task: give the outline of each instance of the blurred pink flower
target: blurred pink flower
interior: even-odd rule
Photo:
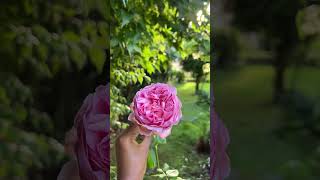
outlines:
[[[211,180],[222,180],[229,176],[230,170],[230,161],[228,156],[226,152],[227,145],[228,145],[230,140],[229,138],[229,134],[227,129],[224,125],[223,123],[218,116],[216,112],[215,113],[212,106],[211,109],[211,141],[211,161],[210,172]]]
[[[177,93],[175,88],[167,84],[161,83],[156,83],[145,87],[137,92],[134,98],[132,103],[131,108],[133,112],[129,116],[129,120],[139,125],[140,133],[144,135],[150,135],[153,133],[158,135],[162,138],[166,138],[171,132],[172,126],[178,124],[182,116],[181,109],[181,103],[177,96]]]
[[[77,141],[75,145],[75,152],[78,163],[79,168],[79,172],[81,179],[86,180],[104,180],[109,179],[110,152],[109,137],[109,130],[110,126],[109,119],[110,110],[109,97],[109,85],[105,86],[101,86],[97,87],[94,93],[88,95],[84,101],[82,106],[76,115],[74,125],[77,136]],[[71,142],[73,138],[69,138]]]

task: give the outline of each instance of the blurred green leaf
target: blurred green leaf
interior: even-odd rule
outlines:
[[[74,32],[70,31],[66,31],[62,33],[62,37],[67,41],[71,42],[78,43],[80,42],[80,38],[79,35],[78,35]]]
[[[177,177],[179,175],[179,171],[175,169],[173,170],[167,170],[166,172],[167,176],[172,177]]]
[[[164,163],[163,168],[164,172],[165,171],[169,170],[170,166],[166,163]]]
[[[141,51],[140,47],[139,47],[135,44],[129,44],[127,49],[130,55],[134,54],[132,53],[137,53],[135,52],[141,53]]]
[[[76,45],[72,45],[70,48],[70,57],[75,64],[76,64],[78,69],[81,70],[84,66],[86,62],[86,57],[87,59],[86,55],[82,49],[81,49]]]
[[[8,105],[10,102],[10,100],[7,96],[5,88],[4,88],[0,86],[0,103],[3,104]]]
[[[128,2],[128,0],[122,0],[122,2],[124,6],[125,8]]]
[[[105,62],[106,58],[104,50],[98,47],[92,47],[89,49],[89,53],[90,59],[92,63],[96,68],[99,73],[101,73],[103,69],[103,66]]]
[[[149,61],[145,61],[145,62],[144,66],[149,74],[152,74],[154,72],[154,68],[151,62]]]
[[[126,12],[122,10],[121,13],[121,27],[123,27],[128,24],[130,24],[128,23],[132,20],[133,16],[130,14],[129,14]]]
[[[77,104],[78,93],[69,92],[59,93],[59,87],[73,86],[77,84],[77,78],[81,75],[85,77],[81,83],[92,82],[102,71],[103,65],[106,59],[106,52],[109,47],[109,25],[106,19],[109,14],[108,1],[93,1],[81,0],[81,2],[70,1],[22,1],[11,3],[3,3],[1,14],[4,21],[0,29],[1,50],[2,60],[0,64],[0,149],[0,179],[27,179],[31,177],[42,180],[46,173],[51,173],[65,161],[64,148],[54,137],[63,142],[64,129],[69,126],[71,121],[64,121],[65,116],[73,116],[71,112],[76,109],[71,108],[70,112],[64,111],[62,106],[72,107]],[[67,77],[71,72],[75,78],[71,85]],[[87,6],[82,6],[83,1],[87,1]],[[94,76],[87,76],[86,72]],[[122,108],[128,111],[124,105]]]
[[[143,77],[144,76],[140,75],[137,77],[140,84],[144,83],[143,82]]]
[[[22,122],[22,121],[26,120],[27,116],[27,110],[23,107],[25,106],[19,105],[18,104],[15,108],[15,112],[16,116],[18,122]]]
[[[46,61],[48,54],[48,50],[47,46],[44,45],[40,43],[37,47],[36,45],[36,49],[39,56],[39,59],[44,62],[45,61]]]
[[[149,169],[153,169],[157,166],[157,162],[156,155],[154,149],[155,148],[150,148],[148,155],[147,164],[147,165]]]
[[[160,144],[166,144],[166,138],[161,138],[157,135],[155,135],[153,141],[154,139],[154,144],[157,144],[155,145]]]

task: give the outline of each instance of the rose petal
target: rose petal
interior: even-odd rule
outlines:
[[[76,127],[77,137],[77,142],[75,145],[76,156],[78,161],[79,172],[81,179],[104,180],[109,176],[108,164],[110,164],[110,160],[109,156],[110,148],[108,145],[109,139],[108,135],[110,130],[109,116],[110,112],[109,93],[109,85],[105,86],[101,86],[97,87],[94,93],[88,95],[85,99],[82,105],[75,118],[74,125]]]
[[[167,136],[171,134],[171,128],[170,128],[163,130],[163,132],[159,133],[159,136],[163,139],[167,137]]]
[[[216,113],[212,111],[212,115],[213,119],[212,121],[213,125],[211,131],[211,164],[210,168],[211,176],[214,179],[224,179],[229,176],[230,172],[230,161],[228,156],[226,152],[227,145],[228,145],[230,140],[228,131],[221,120]]]
[[[160,134],[164,137],[169,135],[171,130],[172,126],[178,124],[182,116],[181,113],[181,103],[176,94],[177,92],[175,88],[167,84],[161,83],[156,83],[145,87],[139,90],[136,94],[134,98],[131,106],[132,112],[128,118],[131,121],[135,122],[139,125],[148,130],[148,134],[150,134],[149,130],[155,133]]]
[[[130,113],[128,117],[128,121],[129,120],[133,122],[135,122],[136,121],[134,113]]]

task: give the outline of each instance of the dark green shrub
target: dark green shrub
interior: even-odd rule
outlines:
[[[184,82],[185,80],[185,76],[184,72],[180,71],[171,71],[170,76],[170,80],[176,82],[180,84]]]
[[[238,64],[239,58],[240,49],[239,40],[239,34],[237,31],[233,30],[227,30],[223,29],[225,30],[220,30],[214,33],[214,37],[212,41],[213,43],[214,48],[214,52],[213,57],[214,55],[215,62],[219,67],[226,68]]]
[[[205,105],[210,105],[210,94],[203,90],[198,90],[197,94],[198,98],[197,103],[198,105],[202,105],[207,106]]]
[[[299,132],[307,132],[307,135],[315,137],[320,137],[320,125],[319,118],[320,120],[319,105],[319,101],[316,100],[310,97],[306,96],[301,93],[297,91],[291,91],[281,98],[281,104],[285,111],[285,118],[279,130],[279,134],[282,135],[290,133],[299,134]]]

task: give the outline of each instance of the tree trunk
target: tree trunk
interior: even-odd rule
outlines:
[[[195,90],[195,94],[197,94],[199,90],[199,86],[201,81],[201,76],[197,76],[196,78],[196,82],[194,83],[196,83]]]
[[[196,94],[199,90],[199,82],[196,82],[195,92]]]
[[[274,68],[275,72],[274,76],[273,93],[273,102],[278,104],[284,94],[285,92],[285,86],[284,88],[285,80],[286,61],[286,50],[285,50],[281,48],[278,52],[274,63]]]
[[[274,87],[274,91],[273,98],[275,103],[279,102],[279,101],[281,97],[284,93],[284,80],[285,66],[278,66],[280,67],[275,67],[275,72]]]

